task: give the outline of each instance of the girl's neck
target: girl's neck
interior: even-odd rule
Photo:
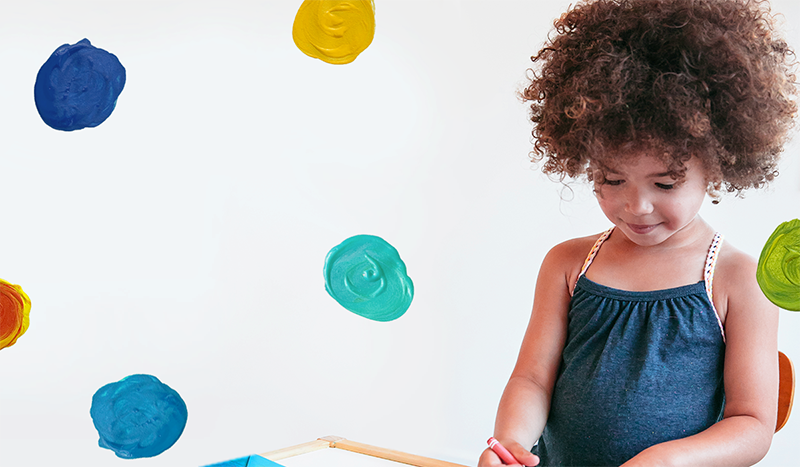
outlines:
[[[688,248],[694,248],[700,245],[707,247],[715,232],[713,228],[698,215],[691,222],[676,232],[664,241],[656,245],[648,246],[642,246],[637,244],[631,240],[619,229],[615,229],[614,234],[608,239],[620,248],[628,250],[632,253],[639,254],[658,254],[664,252],[669,253]]]
[[[646,291],[667,289],[695,283],[702,280],[706,254],[716,232],[698,216],[692,222],[660,244],[651,246],[640,246],[628,239],[620,229],[616,229],[603,245],[586,273],[587,278],[595,282],[614,288],[633,291]]]

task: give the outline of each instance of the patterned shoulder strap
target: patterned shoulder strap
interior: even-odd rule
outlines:
[[[615,227],[611,227],[601,235],[596,241],[588,255],[584,263],[578,276],[578,278],[584,275],[586,271],[594,259],[601,246],[604,242],[610,235],[614,228]]]
[[[704,282],[709,301],[717,319],[724,342],[726,340],[724,328],[719,314],[714,304],[713,297],[713,278],[718,254],[724,238],[718,231],[714,237],[708,251],[705,264],[704,273]]]

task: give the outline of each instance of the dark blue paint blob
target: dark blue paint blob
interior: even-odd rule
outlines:
[[[84,39],[73,45],[64,44],[55,51],[40,69],[36,79],[34,94],[37,109],[44,122],[51,127],[58,130],[69,131],[98,126],[108,118],[114,109],[118,97],[122,91],[126,80],[125,69],[115,55],[91,45],[88,39]]]
[[[118,382],[108,384],[99,389],[93,396],[90,412],[94,425],[100,436],[99,445],[115,452],[118,457],[128,459],[133,458],[152,457],[162,453],[176,442],[183,432],[188,416],[186,405],[177,392],[161,382],[154,376],[138,374],[129,376]]]

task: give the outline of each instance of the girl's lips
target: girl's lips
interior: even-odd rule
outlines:
[[[643,225],[631,224],[628,223],[627,225],[629,229],[633,232],[637,234],[644,234],[648,233],[660,224]]]

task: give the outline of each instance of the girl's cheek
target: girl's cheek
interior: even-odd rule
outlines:
[[[603,199],[604,197],[603,192],[602,185],[595,183],[594,185],[593,192],[598,199]]]

